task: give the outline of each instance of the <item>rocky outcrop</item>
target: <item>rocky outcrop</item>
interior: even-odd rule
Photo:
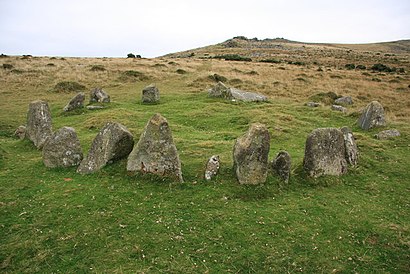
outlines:
[[[52,135],[52,122],[50,110],[47,102],[39,100],[30,103],[28,112],[27,116],[26,137],[33,142],[36,147],[40,149],[43,147],[44,143],[48,137]]]

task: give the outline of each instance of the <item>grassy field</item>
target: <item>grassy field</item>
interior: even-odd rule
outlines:
[[[0,271],[6,273],[162,273],[261,273],[265,272],[288,273],[302,272],[319,273],[408,273],[410,269],[410,95],[410,78],[408,73],[380,73],[367,70],[346,70],[341,64],[350,62],[350,57],[338,60],[338,64],[327,63],[320,72],[314,64],[296,65],[286,63],[234,62],[212,59],[167,57],[150,59],[72,58],[65,59],[42,57],[24,58],[15,56],[0,59],[5,64],[12,64],[14,69],[0,69]],[[75,127],[85,154],[98,131],[108,121],[118,121],[130,130],[137,141],[148,119],[155,113],[160,113],[168,119],[181,158],[184,183],[177,183],[147,175],[131,176],[126,173],[126,160],[112,163],[96,174],[84,176],[75,173],[75,169],[48,169],[43,165],[41,153],[27,140],[17,140],[11,135],[18,126],[25,123],[28,103],[37,99],[47,100],[51,108],[54,130],[66,126]],[[266,185],[244,186],[237,183],[232,173],[232,150],[235,139],[246,131],[252,121],[266,124],[271,134],[270,160],[281,150],[286,149],[292,155],[293,167],[289,185],[283,185],[276,176],[269,175]],[[353,129],[360,150],[359,166],[343,177],[307,178],[302,168],[305,139],[312,130],[319,127],[339,127],[347,125]],[[92,87],[102,87],[110,94],[112,101],[105,109],[94,111],[85,109],[68,114],[61,109],[77,92],[58,92],[53,89],[60,81],[74,81],[84,85],[86,94]],[[373,136],[378,130],[362,131],[356,125],[359,110],[372,100],[378,100],[385,106],[389,125],[385,128],[396,128],[403,134],[395,140],[377,141]],[[208,98],[206,90],[215,83],[213,74],[224,76],[228,85],[265,94],[271,99],[266,103],[235,103]],[[347,114],[333,111],[325,104],[317,108],[309,108],[303,105],[318,93],[330,91],[353,97],[354,103]],[[221,173],[209,183],[202,179],[205,162],[213,154],[219,154],[222,162]],[[156,105],[144,105],[140,102],[142,88],[155,82],[161,93],[161,103]],[[395,53],[396,61],[386,64],[410,69],[409,54]],[[358,59],[368,66],[371,59]],[[358,51],[357,56],[368,54]]]

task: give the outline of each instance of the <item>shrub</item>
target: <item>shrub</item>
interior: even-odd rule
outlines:
[[[90,70],[93,71],[106,71],[105,67],[102,65],[93,65]]]
[[[136,57],[133,53],[129,53],[128,55],[127,53],[127,58],[136,58]]]
[[[329,105],[333,104],[336,99],[340,97],[336,93],[332,92],[320,92],[316,94],[311,96],[310,99],[315,102],[321,102],[325,104],[325,105]]]
[[[253,60],[250,58],[241,56],[237,54],[227,54],[223,55],[220,55],[212,57],[215,59],[225,59],[227,61],[242,61],[249,62]]]
[[[379,63],[375,64],[371,67],[371,70],[381,72],[390,72],[394,71],[394,70],[386,65]]]
[[[178,69],[177,68],[176,73],[181,74],[185,74],[188,72],[182,69]]]
[[[3,64],[3,69],[12,69],[13,67],[13,65],[9,64]]]
[[[141,59],[142,58],[141,55],[136,55],[135,58]]]
[[[70,81],[63,81],[56,84],[53,90],[55,92],[76,92],[85,90],[86,88],[85,86],[76,82]]]
[[[269,63],[273,63],[278,64],[282,62],[280,60],[272,59],[264,59],[259,62]]]
[[[120,75],[120,80],[127,81],[132,80],[136,80],[141,81],[148,80],[149,78],[148,76],[141,72],[132,70],[130,70],[122,72],[121,77]]]
[[[53,63],[48,63],[47,66],[52,67],[50,66],[55,66],[55,64]]]
[[[345,67],[347,70],[353,70],[357,67],[353,64],[346,64]]]
[[[366,66],[362,65],[358,65],[357,64],[356,69],[361,70],[365,70],[366,68]]]

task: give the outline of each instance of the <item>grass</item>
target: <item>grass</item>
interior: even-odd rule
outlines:
[[[410,268],[409,168],[410,154],[409,100],[407,94],[395,91],[410,79],[405,74],[399,83],[387,81],[393,76],[377,76],[384,80],[378,83],[370,81],[359,71],[349,71],[332,68],[332,72],[316,72],[317,67],[295,66],[282,63],[283,71],[276,64],[253,62],[242,63],[188,58],[175,60],[179,67],[190,73],[180,76],[172,66],[157,68],[155,64],[170,64],[170,59],[91,59],[69,58],[53,61],[56,67],[46,67],[50,59],[34,57],[31,61],[10,57],[8,61],[26,73],[18,75],[2,70],[0,86],[0,183],[0,269],[4,273],[96,272],[177,272],[189,273],[250,272],[264,273],[309,272],[407,273]],[[29,141],[13,139],[12,134],[17,125],[24,124],[28,103],[36,99],[45,99],[50,103],[54,130],[68,125],[75,128],[86,154],[93,139],[105,122],[114,120],[125,125],[137,141],[149,117],[158,112],[168,119],[181,158],[184,184],[145,175],[131,176],[126,173],[126,160],[116,161],[95,174],[84,176],[75,173],[75,169],[47,169],[42,162],[41,153]],[[269,174],[267,184],[260,186],[243,186],[238,184],[232,174],[232,150],[235,139],[246,131],[251,122],[265,122],[272,136],[269,159],[273,159],[280,150],[286,149],[292,156],[293,164],[289,185],[283,186],[275,176]],[[359,166],[342,177],[307,178],[301,167],[306,137],[314,129],[320,127],[340,127],[346,125],[352,127],[360,150]],[[105,109],[94,111],[84,110],[68,115],[61,110],[73,94],[47,92],[54,83],[73,79],[89,87],[103,86],[113,100]],[[383,142],[372,137],[378,130],[362,131],[355,125],[358,110],[372,100],[379,100],[386,108],[390,128],[398,128],[403,136]],[[237,80],[238,87],[269,95],[268,103],[234,103],[208,98],[206,90],[215,83],[208,76],[217,74]],[[308,108],[303,104],[320,91],[332,91],[339,95],[351,95],[355,103],[349,110],[350,115],[332,112],[329,107]],[[204,166],[212,154],[220,154],[222,165],[220,173],[211,183],[202,179]],[[143,105],[140,101],[142,88],[154,81],[161,92],[161,103],[154,105]],[[96,73],[89,70],[95,63],[104,63],[105,73]],[[301,76],[309,82],[293,81]]]

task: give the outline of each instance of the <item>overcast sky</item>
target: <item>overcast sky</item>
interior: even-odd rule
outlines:
[[[390,0],[380,1],[342,0],[338,1],[326,0],[230,0],[226,1],[220,0],[146,0],[137,1],[125,0],[0,0],[0,53],[13,55],[18,54],[30,54],[40,56],[57,56],[124,57],[128,53],[140,54],[144,57],[154,57],[170,53],[218,43],[239,35],[260,39],[282,37],[292,40],[312,42],[362,43],[410,39],[410,0]]]

